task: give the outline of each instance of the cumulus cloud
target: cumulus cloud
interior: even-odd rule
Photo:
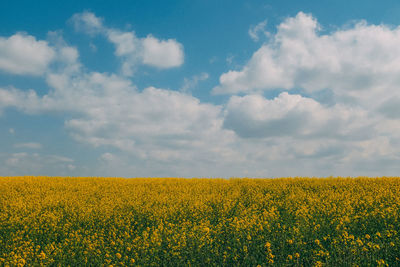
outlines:
[[[123,32],[115,30],[109,30],[107,35],[110,42],[111,41],[116,47],[115,54],[120,57],[125,56],[131,55],[138,51],[139,50],[140,42],[134,33],[135,32]]]
[[[240,71],[230,71],[220,75],[220,84],[212,90],[217,94],[233,94],[241,92],[258,92],[266,90],[302,88],[308,92],[313,92],[329,88],[339,97],[347,97],[360,99],[366,103],[382,93],[382,90],[395,88],[399,82],[400,66],[400,28],[393,28],[383,25],[370,25],[362,21],[351,27],[324,34],[319,33],[321,28],[316,19],[310,15],[300,12],[296,17],[288,18],[277,27],[277,33],[273,36],[255,52],[247,64]]]
[[[38,76],[44,74],[52,60],[54,59],[55,55],[54,49],[50,47],[47,41],[38,40],[33,36],[22,33],[17,33],[7,38],[0,37],[0,70],[13,74]]]
[[[143,63],[149,65],[161,68],[177,67],[183,64],[184,59],[183,46],[175,40],[171,39],[161,41],[154,37],[150,35],[142,40],[143,50]]]
[[[164,68],[150,57],[167,50],[176,60],[181,50],[183,64],[183,48],[175,49],[175,39],[161,40],[150,35],[140,39],[135,33],[105,27],[101,19],[89,12],[72,17],[78,24],[77,28],[90,34],[101,34],[115,45],[115,55],[122,60],[122,71],[114,73],[93,72],[81,66],[78,50],[68,45],[56,34],[47,45],[53,50],[52,66],[45,71],[45,79],[50,91],[22,90],[11,86],[0,88],[0,110],[11,107],[25,114],[60,113],[64,115],[64,128],[75,140],[96,148],[91,153],[98,153],[86,169],[67,157],[25,152],[0,154],[0,170],[4,173],[39,174],[47,168],[46,174],[64,175],[79,172],[79,175],[164,176],[205,176],[209,177],[311,175],[391,175],[399,172],[400,125],[397,120],[399,92],[395,86],[396,63],[389,55],[389,51],[397,58],[397,47],[392,48],[398,30],[381,25],[375,26],[364,23],[323,35],[317,22],[311,15],[300,13],[295,18],[289,18],[279,25],[277,33],[258,49],[242,70],[228,72],[222,75],[215,93],[234,93],[227,102],[219,105],[203,102],[187,93],[199,82],[208,78],[208,74],[204,73],[185,79],[179,91],[153,87],[137,88],[129,78],[139,66],[145,64]],[[36,146],[20,142],[13,147],[25,151]],[[272,89],[279,95],[270,99],[263,91]],[[144,63],[146,48],[148,56]],[[383,66],[384,60],[389,66]],[[381,38],[387,41],[384,45]]]
[[[132,76],[134,73],[138,65],[142,64],[143,61],[142,44],[139,38],[137,38],[134,32],[122,32],[118,30],[111,30],[113,29],[107,31],[107,37],[110,42],[114,44],[115,48],[115,55],[120,58],[121,58],[122,62],[121,71],[123,75],[128,76]]]
[[[289,136],[302,139],[307,138],[348,138],[355,135],[359,138],[366,138],[361,135],[366,127],[369,127],[371,122],[367,120],[367,114],[363,109],[351,108],[340,105],[336,105],[332,107],[325,107],[313,99],[297,95],[293,95],[283,92],[277,97],[271,100],[265,98],[259,95],[232,96],[227,105],[224,126],[235,131],[240,136],[246,138],[278,137]]]
[[[144,38],[138,38],[134,32],[123,32],[118,30],[108,29],[106,35],[108,40],[116,46],[115,55],[122,59],[122,73],[127,76],[133,75],[134,71],[138,64],[142,64],[163,69],[175,67],[178,67],[183,64],[184,58],[183,45],[173,39],[164,40],[160,40],[150,35]]]
[[[0,91],[8,97],[8,106],[12,106],[26,113],[35,114],[46,112],[67,112],[76,115],[65,121],[65,127],[76,140],[97,147],[108,147],[118,149],[135,157],[139,160],[150,160],[167,163],[175,161],[208,160],[212,157],[216,159],[224,155],[228,157],[230,149],[225,146],[226,142],[230,142],[234,135],[231,131],[222,129],[223,118],[222,107],[201,102],[193,96],[175,91],[150,87],[140,91],[128,80],[117,75],[92,72],[92,73],[68,75],[64,74],[50,74],[47,81],[52,90],[44,96],[39,96],[32,91],[28,92],[16,89]]]
[[[375,118],[371,118],[361,109],[337,106],[324,106],[310,98],[283,92],[272,100],[259,95],[232,96],[225,107],[200,102],[196,97],[174,91],[150,87],[140,91],[125,78],[114,75],[94,72],[72,76],[53,75],[50,84],[53,89],[49,94],[41,97],[37,96],[35,101],[27,97],[18,109],[28,112],[22,108],[29,106],[32,112],[64,112],[71,115],[65,122],[65,127],[74,139],[80,142],[112,151],[100,155],[94,172],[77,168],[80,175],[163,176],[206,176],[211,177],[250,176],[321,175],[357,175],[364,174],[361,162],[369,162],[375,157],[374,153],[379,150],[379,157],[382,161],[395,160],[398,153],[395,139],[389,135],[400,136],[400,128],[393,124],[376,123]],[[12,156],[7,166],[11,167],[24,161],[28,164],[32,155],[16,155]],[[385,175],[393,174],[398,168],[387,163]],[[65,171],[71,171],[69,166],[75,163],[65,161],[62,165]],[[378,144],[383,141],[387,144],[378,150]],[[357,168],[352,164],[356,161],[360,164]],[[206,166],[215,166],[212,170]]]
[[[4,108],[11,107],[15,107],[25,112],[29,113],[35,110],[40,103],[36,91],[32,90],[24,91],[11,87],[6,89],[0,87],[0,115]]]
[[[308,175],[329,170],[338,175],[371,175],[375,173],[380,176],[385,165],[386,173],[394,174],[399,168],[394,162],[400,159],[400,155],[398,150],[400,126],[398,122],[400,92],[398,89],[400,69],[400,28],[383,25],[368,25],[364,20],[349,27],[322,34],[322,26],[310,15],[300,12],[297,16],[288,18],[279,25],[275,34],[255,52],[245,66],[239,71],[228,71],[220,76],[220,84],[212,90],[216,94],[241,94],[231,96],[224,110],[225,117],[223,127],[234,131],[240,140],[237,144],[245,156],[257,162],[274,163],[287,169],[297,168],[297,173]],[[264,98],[263,93],[269,90],[282,93],[272,99]],[[329,159],[331,165],[324,163],[324,159]],[[291,94],[289,90],[296,90],[297,94]],[[291,166],[284,165],[285,158]],[[267,149],[268,153],[262,152],[263,148]],[[368,170],[363,164],[370,166]],[[310,158],[316,162],[310,163]]]
[[[141,92],[127,91],[116,94],[114,90],[102,98],[96,99],[91,95],[87,96],[93,104],[81,110],[85,116],[66,121],[66,127],[72,131],[74,137],[78,140],[89,143],[95,146],[102,146],[106,145],[133,152],[139,157],[161,160],[171,160],[182,157],[182,152],[195,148],[208,150],[209,146],[202,148],[213,134],[218,134],[219,128],[222,122],[221,108],[213,105],[200,103],[196,98],[173,91],[149,87]]]
[[[92,35],[94,35],[102,32],[104,28],[103,26],[102,19],[96,16],[93,13],[86,11],[85,12],[79,13],[74,14],[70,20],[70,21],[74,26],[75,30],[78,31],[86,33]]]
[[[94,14],[89,12],[75,14],[71,19],[77,30],[85,32],[91,35],[97,34],[101,34],[106,37],[109,41],[115,45],[115,55],[122,59],[121,73],[127,76],[132,76],[138,64],[143,64],[163,69],[177,67],[181,66],[184,61],[184,56],[183,45],[174,39],[161,40],[151,35],[140,39],[133,31],[128,32],[104,26],[101,19]]]
[[[77,48],[68,44],[64,39],[61,31],[51,31],[47,33],[47,38],[49,41],[49,43],[55,52],[55,57],[52,65],[49,69],[46,76],[50,75],[53,73],[75,73],[80,71],[81,65],[79,61],[79,53]]]

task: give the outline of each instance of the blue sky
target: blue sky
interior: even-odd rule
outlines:
[[[0,175],[122,176],[239,177],[398,175],[400,170],[400,38],[400,4],[396,1],[387,1],[383,4],[373,1],[160,1],[88,1],[61,3],[50,1],[2,1],[0,5],[0,119]]]

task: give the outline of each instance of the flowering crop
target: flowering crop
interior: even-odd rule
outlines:
[[[400,265],[400,178],[329,178],[325,179],[295,178],[269,179],[205,179],[139,178],[132,179],[112,178],[2,177],[0,181],[0,266],[50,265],[59,266],[75,265],[116,266],[205,265],[230,266],[383,266]]]

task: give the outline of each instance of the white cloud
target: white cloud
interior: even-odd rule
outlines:
[[[200,75],[195,75],[190,78],[184,78],[183,84],[180,90],[182,92],[186,93],[190,92],[190,90],[196,87],[200,81],[203,81],[208,79],[210,74],[202,72],[204,73],[198,74]]]
[[[4,153],[0,153],[0,171],[3,173],[7,173],[7,175],[42,175],[65,176],[71,175],[71,172],[75,170],[74,160],[70,158],[58,155],[45,154],[37,153],[19,152],[17,153],[12,153],[8,154]]]
[[[310,93],[328,88],[332,90],[337,98],[352,99],[367,105],[373,104],[376,99],[382,99],[383,91],[387,94],[393,94],[400,81],[400,28],[393,28],[383,25],[369,25],[365,22],[360,22],[353,27],[335,31],[327,34],[320,34],[320,26],[312,16],[300,12],[296,17],[287,19],[278,26],[277,33],[257,51],[253,55],[247,64],[239,71],[230,71],[220,76],[220,84],[212,90],[217,94],[233,94],[241,92],[258,92],[266,90],[302,88]]]
[[[143,50],[143,63],[149,65],[154,66],[160,68],[166,68],[177,67],[183,64],[184,58],[183,46],[175,40],[171,39],[165,40],[160,40],[150,35],[142,40]]]
[[[235,57],[234,55],[229,55],[226,59],[226,61],[228,65],[232,65]]]
[[[0,91],[0,93],[8,94],[8,106],[12,106],[26,113],[35,114],[43,112],[67,112],[75,115],[65,122],[65,127],[76,140],[98,147],[109,147],[116,148],[141,160],[149,160],[165,164],[176,161],[189,162],[193,160],[207,161],[213,158],[229,157],[229,149],[225,144],[232,141],[233,135],[231,131],[222,129],[223,118],[222,107],[210,104],[202,103],[195,97],[175,91],[149,87],[140,92],[126,79],[118,76],[99,73],[93,73],[68,75],[62,74],[50,74],[47,81],[52,90],[46,95],[40,97],[34,92],[25,92],[17,89]]]
[[[46,96],[38,97],[32,104],[27,96],[23,98],[25,102],[18,108],[29,106],[34,112],[64,112],[73,117],[65,122],[66,128],[76,140],[94,146],[106,148],[114,151],[101,154],[98,164],[86,170],[78,167],[72,172],[80,171],[78,175],[141,176],[206,176],[210,177],[249,176],[322,175],[343,175],[378,174],[378,171],[364,172],[361,163],[370,162],[375,156],[369,145],[377,146],[383,139],[387,143],[379,152],[379,157],[386,165],[380,175],[394,174],[398,169],[392,161],[399,157],[395,137],[400,135],[400,128],[390,123],[377,123],[376,117],[369,117],[365,110],[340,105],[324,106],[311,98],[284,93],[270,100],[258,95],[232,96],[226,107],[203,103],[194,97],[174,91],[150,87],[140,92],[127,79],[114,75],[95,73],[88,73],[75,76],[53,75],[50,85],[55,89]],[[11,157],[10,163],[20,164],[25,155]],[[58,160],[67,173],[70,169],[69,164],[76,165],[72,162]],[[38,162],[30,160],[23,166],[35,167],[28,162]],[[360,165],[354,168],[355,161]]]
[[[4,89],[0,88],[0,115],[2,110],[3,109],[9,107],[15,107],[19,109],[28,113],[34,111],[39,104],[39,100],[37,95],[35,91],[33,90],[24,91],[13,88],[8,89]]]
[[[107,36],[108,34],[108,39],[113,43],[115,44],[116,48],[115,54],[118,56],[125,56],[133,54],[139,50],[140,50],[140,46],[138,38],[137,38],[133,32],[122,32],[114,30],[109,30]]]
[[[60,60],[66,63],[73,64],[74,64],[77,62],[79,55],[79,54],[76,48],[72,47],[65,46],[65,47],[60,48],[59,56]]]
[[[89,143],[95,146],[101,146],[106,145],[116,147],[122,150],[133,152],[139,157],[163,160],[184,157],[177,151],[191,149],[195,147],[200,149],[201,145],[208,142],[213,133],[218,135],[218,130],[222,123],[221,111],[219,107],[208,104],[202,104],[195,98],[187,95],[172,91],[150,87],[141,92],[129,91],[116,93],[115,89],[97,99],[92,95],[87,95],[90,105],[82,109],[83,117],[70,120],[66,122],[66,127],[72,131],[75,138],[81,141]]]
[[[266,31],[267,20],[265,20],[261,22],[254,26],[251,26],[249,29],[248,33],[252,40],[256,42],[259,41],[260,37],[260,34],[264,34],[262,35],[267,36],[270,34]]]
[[[39,41],[33,36],[22,33],[18,33],[7,38],[0,37],[0,70],[13,74],[22,75],[31,75],[36,76],[44,74],[52,60],[54,59],[55,55],[54,49],[50,47],[46,41],[40,40]]]
[[[42,147],[43,146],[39,143],[33,142],[30,142],[26,143],[18,143],[14,144],[14,147],[16,148],[20,148],[37,149],[41,149]]]
[[[266,99],[260,95],[232,96],[227,105],[224,126],[235,131],[240,136],[246,138],[254,138],[290,136],[296,138],[324,138],[343,139],[355,136],[359,138],[363,138],[362,134],[364,129],[370,126],[371,121],[367,119],[367,113],[363,110],[355,108],[351,108],[341,105],[337,105],[330,107],[325,107],[311,98],[303,97],[299,95],[291,95],[285,92],[271,100]]]
[[[221,76],[221,83],[216,92],[238,92],[251,94],[231,97],[226,104],[216,105],[203,102],[186,92],[208,77],[207,72],[184,80],[181,92],[151,87],[140,90],[126,76],[132,75],[137,67],[144,63],[144,40],[153,42],[154,48],[154,54],[161,53],[158,49],[172,49],[174,42],[153,37],[139,38],[133,33],[105,27],[94,14],[87,19],[79,18],[91,34],[102,34],[115,45],[115,55],[122,60],[122,74],[92,72],[81,66],[78,51],[58,38],[50,44],[55,53],[52,66],[46,70],[45,81],[51,90],[45,93],[32,90],[21,90],[12,87],[0,88],[0,110],[10,106],[26,114],[57,113],[65,114],[65,128],[75,140],[98,148],[91,151],[96,161],[83,168],[80,161],[67,157],[25,152],[5,154],[0,151],[0,169],[2,173],[66,175],[79,172],[79,175],[142,176],[205,176],[209,177],[311,175],[388,175],[398,173],[400,134],[396,105],[399,96],[394,77],[395,69],[383,65],[382,55],[388,54],[380,40],[372,38],[370,31],[375,30],[376,34],[385,33],[390,43],[397,30],[382,26],[369,26],[365,24],[320,36],[318,23],[311,16],[300,13],[296,17],[287,19],[279,26],[277,34],[259,49],[241,71],[231,71]],[[271,89],[282,92],[271,100],[258,93]],[[387,71],[383,80],[379,66],[363,65],[370,58]],[[347,60],[334,49],[342,51],[354,57]],[[376,104],[367,102],[375,96]],[[367,72],[371,79],[362,80]],[[385,50],[377,52],[370,47],[374,47]],[[388,58],[386,63],[396,65]],[[17,147],[30,148],[25,144]],[[395,59],[397,50],[393,49]],[[290,92],[296,88],[296,94]]]
[[[98,17],[94,14],[90,12],[86,11],[87,12],[78,13],[74,14],[70,20],[73,24],[75,28],[76,31],[80,31],[91,35],[94,35],[102,32],[104,28],[102,23],[102,19]]]
[[[144,38],[138,38],[134,31],[129,32],[107,27],[103,25],[102,20],[94,14],[89,12],[75,14],[71,19],[74,24],[76,29],[88,33],[92,35],[97,34],[103,34],[109,41],[115,45],[115,55],[122,59],[121,73],[126,76],[133,76],[135,69],[139,64],[143,64],[163,69],[177,67],[181,66],[184,61],[184,56],[183,45],[174,39],[161,40],[151,35]]]
[[[108,162],[111,161],[115,160],[115,155],[111,154],[113,153],[105,152],[107,153],[103,153],[100,157],[100,159]]]
[[[118,30],[108,29],[106,35],[108,40],[116,46],[115,55],[122,59],[122,73],[127,76],[132,76],[136,68],[139,64],[143,64],[163,69],[168,68],[177,67],[183,64],[184,58],[183,46],[180,43],[173,39],[164,40],[160,40],[150,35],[145,38],[137,38],[134,32],[123,32]]]
[[[79,53],[77,48],[69,45],[64,39],[61,31],[51,31],[47,33],[47,38],[52,47],[55,52],[55,56],[54,61],[51,67],[46,74],[50,75],[53,73],[76,73],[80,71],[81,65],[79,61]]]
[[[65,167],[69,170],[67,171],[74,171],[76,169],[76,165],[72,164],[69,164]]]
[[[399,146],[400,125],[398,121],[400,92],[398,89],[400,69],[400,29],[382,25],[369,25],[365,22],[360,22],[353,26],[325,34],[320,34],[322,28],[312,16],[300,12],[296,17],[287,19],[278,26],[277,33],[273,36],[255,52],[247,64],[240,71],[230,71],[221,75],[219,85],[213,89],[213,93],[222,94],[249,94],[242,96],[232,96],[226,105],[224,127],[232,130],[239,136],[238,149],[254,164],[254,168],[263,168],[258,164],[264,161],[270,174],[284,175],[286,170],[297,175],[326,175],[330,173],[337,175],[370,175],[395,174],[400,168],[394,163],[400,159]],[[267,90],[280,91],[295,90],[306,96],[291,94],[284,92],[271,100],[260,95]]]
[[[114,54],[122,59],[122,64],[121,71],[123,75],[128,76],[132,76],[135,71],[135,69],[138,65],[142,63],[143,54],[141,53],[142,47],[140,39],[136,37],[135,32],[123,32],[115,30],[108,30],[107,35],[108,40],[115,45],[116,49]]]

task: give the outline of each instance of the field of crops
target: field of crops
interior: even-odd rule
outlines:
[[[0,266],[49,265],[96,265],[180,266],[184,265],[251,266],[400,266],[400,223],[399,219],[400,197],[400,179],[396,178],[260,179],[145,179],[24,177],[2,177],[0,181]]]

